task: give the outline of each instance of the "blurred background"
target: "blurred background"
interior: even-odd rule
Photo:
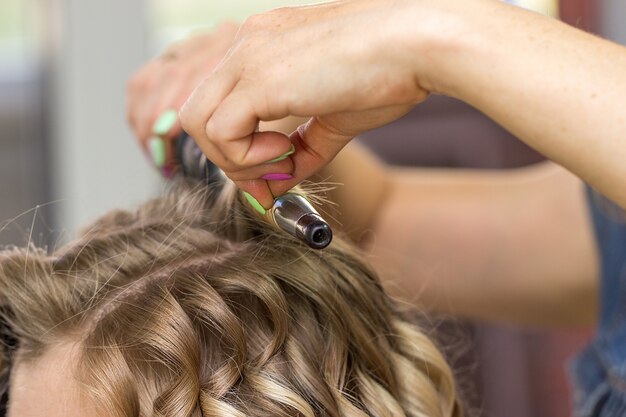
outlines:
[[[116,0],[100,1],[78,0],[1,0],[0,5],[0,245],[33,243],[52,246],[72,235],[78,227],[114,207],[129,206],[157,193],[162,185],[137,146],[125,122],[125,85],[133,71],[171,42],[198,28],[208,28],[224,20],[242,20],[248,15],[278,6],[298,4],[296,0]],[[570,415],[568,386],[565,376],[567,360],[587,339],[591,330],[553,331],[525,329],[481,323],[455,323],[453,328],[463,330],[472,343],[471,352],[465,352],[458,365],[477,416],[535,417],[539,416],[562,417]],[[434,97],[397,123],[369,134],[361,139],[388,162],[402,165],[468,167],[486,169],[519,167],[540,161],[541,157],[471,108],[448,98]],[[626,44],[626,27],[621,22],[626,13],[625,0],[512,0],[508,2],[559,17],[568,23]]]

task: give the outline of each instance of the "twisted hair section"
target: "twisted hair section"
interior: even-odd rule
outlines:
[[[300,417],[450,417],[462,416],[451,371],[437,348],[421,329],[409,321],[384,292],[375,274],[368,268],[353,247],[339,238],[324,251],[314,251],[251,214],[230,184],[213,190],[181,182],[165,197],[148,202],[134,211],[114,211],[97,221],[76,240],[50,254],[36,248],[8,249],[0,253],[0,299],[5,331],[17,341],[20,360],[36,359],[49,347],[71,340],[80,346],[75,373],[85,397],[106,417],[247,417],[251,416]],[[6,381],[13,357],[11,349],[6,349],[1,363]]]

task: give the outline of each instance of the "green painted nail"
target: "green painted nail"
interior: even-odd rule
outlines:
[[[281,161],[285,159],[289,156],[293,154],[295,151],[295,146],[292,144],[287,152],[279,156],[278,157],[268,161],[265,163],[272,163]]]
[[[162,113],[160,117],[156,121],[153,126],[153,134],[161,136],[165,135],[169,132],[176,122],[178,118],[178,114],[176,110],[171,109]]]
[[[243,194],[244,196],[251,206],[261,214],[264,215],[266,214],[266,209],[250,194],[244,191]]]
[[[154,163],[155,167],[160,168],[165,164],[166,154],[165,143],[162,138],[154,137],[150,139],[148,146],[149,146],[150,154]]]

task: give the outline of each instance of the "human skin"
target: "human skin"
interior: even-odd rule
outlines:
[[[592,327],[597,323],[599,296],[599,274],[598,257],[582,184],[575,176],[557,165],[544,165],[506,172],[466,172],[435,171],[428,174],[399,169],[393,171],[394,181],[389,197],[390,203],[382,207],[374,228],[377,232],[369,244],[367,252],[374,267],[385,279],[385,288],[392,296],[428,311],[435,311],[461,317],[534,327],[554,327],[563,328]]]
[[[32,360],[23,360],[18,352],[17,360],[11,371],[10,392],[8,411],[8,417],[81,417],[101,415],[97,413],[94,407],[80,391],[80,386],[74,375],[76,360],[78,356],[78,344],[68,342],[60,343],[46,349],[42,356]]]
[[[525,168],[509,170],[468,170],[396,168],[386,166],[364,149],[352,142],[320,175],[329,181],[344,184],[335,189],[330,198],[337,203],[337,210],[329,209],[329,218],[336,218],[346,232],[365,249],[371,263],[380,275],[387,292],[397,300],[425,310],[469,318],[537,327],[575,328],[592,326],[597,320],[599,269],[597,252],[582,182],[574,175],[553,163],[544,163]],[[367,170],[353,170],[353,166],[369,166]]]
[[[214,30],[195,34],[183,40],[173,44],[162,54],[146,63],[132,76],[127,85],[127,118],[136,138],[145,149],[152,134],[152,127],[157,119],[165,110],[172,109],[179,110],[196,86],[210,73],[223,57],[230,45],[240,25],[225,21]],[[180,123],[176,123],[166,135],[166,139],[177,137],[181,130]]]
[[[227,52],[239,28],[239,24],[232,22],[223,22],[214,29],[195,33],[171,45],[161,54],[145,64],[135,72],[128,82],[127,89],[127,119],[141,147],[148,153],[148,142],[153,136],[153,126],[160,116],[168,110],[178,111],[198,84],[212,72]],[[289,118],[285,120],[263,123],[260,129],[289,133],[296,129],[305,120],[297,118]],[[172,141],[183,131],[178,120],[161,138],[166,141],[168,152],[167,159],[169,165],[172,161],[171,148]],[[271,169],[263,173],[270,173]]]
[[[225,59],[196,89],[180,112],[183,127],[194,137],[204,152],[246,191],[250,192],[267,208],[275,195],[280,195],[327,164],[356,134],[395,120],[432,92],[456,97],[476,107],[531,146],[563,166],[626,208],[626,136],[626,119],[622,111],[626,94],[626,49],[546,17],[493,0],[394,0],[349,0],[313,6],[280,9],[252,17],[243,25]],[[289,138],[283,134],[254,131],[259,120],[275,120],[291,115],[313,117]],[[286,151],[293,141],[297,151],[286,160],[271,165],[274,172],[294,174],[292,181],[259,181],[265,162]]]
[[[533,169],[488,172],[405,169],[390,169],[359,147],[351,145],[320,173],[318,180],[341,184],[332,195],[340,212],[329,211],[327,218],[340,220],[332,226],[350,233],[353,239],[366,247],[389,292],[421,308],[464,316],[534,325],[576,326],[592,324],[597,313],[597,260],[580,181],[564,170],[546,166]],[[176,106],[168,97],[189,94],[190,88],[178,83],[167,82],[171,62],[155,59],[139,71],[129,85],[129,111],[145,115],[134,120],[133,128],[144,125],[147,135],[159,112],[132,110],[158,100],[167,103],[160,108]],[[214,68],[205,66],[204,62],[218,63],[237,29],[227,25],[210,34],[196,34],[168,49],[177,53],[176,66],[186,73],[208,74]],[[261,131],[271,129],[288,134],[300,124],[298,119],[289,118],[261,125]],[[186,43],[194,46],[194,56],[179,52],[177,48],[187,48]],[[399,276],[389,267],[398,266],[409,273]],[[168,94],[172,85],[177,86],[179,94]],[[496,257],[507,262],[489,262]],[[276,163],[262,168],[273,170]],[[163,76],[163,82],[150,81]],[[289,157],[283,164],[292,163]]]

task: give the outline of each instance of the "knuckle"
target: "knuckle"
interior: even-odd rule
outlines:
[[[136,92],[144,90],[149,86],[152,76],[153,72],[149,63],[136,72],[127,82],[127,87],[130,91],[134,91]]]
[[[137,92],[140,88],[142,82],[142,78],[137,75],[135,75],[128,80],[126,84],[126,88],[127,92],[131,94]]]
[[[289,6],[282,6],[284,7],[280,7],[270,10],[267,14],[274,17],[281,18],[291,14],[294,8]]]
[[[138,94],[146,94],[146,93],[151,91],[152,87],[152,82],[150,78],[146,77],[141,77],[141,78],[137,80],[134,86],[134,92]]]
[[[179,111],[179,120],[181,125],[183,129],[189,132],[193,132],[193,119],[191,111],[188,105],[185,102]]]
[[[273,32],[276,27],[280,27],[284,18],[287,8],[282,8],[280,9],[252,15],[247,18],[241,26],[239,30],[239,36],[241,37],[248,38],[254,36],[259,36],[263,34],[267,34]]]
[[[180,71],[180,65],[176,65],[171,62],[167,62],[163,64],[160,70],[156,76],[161,82],[167,82],[167,81],[171,82],[174,78]]]
[[[217,27],[214,33],[220,33],[218,34],[227,33],[233,33],[237,31],[240,27],[240,24],[236,22],[233,20],[225,20],[227,21],[222,21]],[[213,36],[213,33],[211,33],[210,36]]]
[[[227,139],[227,135],[224,134],[224,129],[220,128],[219,123],[215,118],[210,118],[207,122],[205,126],[205,133],[211,142],[222,142]]]
[[[242,30],[245,31],[256,28],[261,25],[265,18],[264,14],[254,14],[246,18],[246,19],[242,25]]]
[[[181,82],[188,78],[188,72],[186,67],[182,66],[172,65],[168,65],[167,71],[165,75],[165,79],[170,83]]]
[[[295,89],[285,88],[273,89],[278,92],[275,94],[271,94],[271,89],[268,89],[268,94],[269,106],[274,112],[279,111],[299,112],[305,114],[307,109],[303,98],[297,93]]]
[[[225,159],[225,163],[232,171],[239,170],[248,166],[246,159],[248,152],[248,148],[243,140],[233,140],[237,137],[234,132],[234,128],[224,124],[212,117],[206,124],[205,129],[205,133],[208,139],[223,155]]]

